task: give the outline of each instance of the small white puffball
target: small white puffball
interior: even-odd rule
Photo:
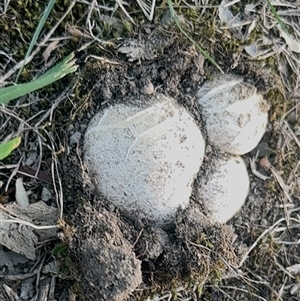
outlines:
[[[94,116],[89,125],[84,138],[84,161],[89,170],[90,175],[94,177],[96,181],[97,189],[110,201],[117,206],[124,212],[135,218],[146,218],[162,226],[172,223],[179,205],[184,207],[188,204],[192,189],[193,182],[200,168],[204,154],[205,143],[199,128],[190,114],[173,100],[165,96],[159,94],[152,97],[150,105],[142,108],[138,106],[118,104],[108,108]]]
[[[206,126],[209,140],[211,144],[226,152],[237,155],[241,155],[249,152],[257,146],[265,132],[268,121],[268,112],[269,106],[253,85],[243,82],[242,78],[230,75],[225,75],[203,85],[198,92],[198,102],[206,119]]]
[[[197,187],[197,196],[200,202],[201,201],[211,214],[214,221],[221,223],[225,223],[237,213],[243,205],[247,197],[249,189],[249,179],[246,167],[244,161],[239,156],[225,157],[220,157],[214,160],[212,169],[206,176],[200,177],[199,185]]]

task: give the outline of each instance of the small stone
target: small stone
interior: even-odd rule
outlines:
[[[71,146],[79,143],[80,139],[81,139],[81,135],[83,135],[79,132],[76,132],[70,137],[69,142]]]
[[[29,153],[28,151],[27,157],[25,163],[25,165],[33,167],[31,166],[33,166],[37,164],[38,160],[38,153],[35,151],[30,151]],[[32,149],[37,147],[35,146],[31,146],[33,147],[29,149]]]
[[[149,81],[149,82],[144,85],[141,89],[141,93],[146,95],[150,95],[154,93],[155,90],[153,85],[152,82]]]
[[[41,200],[45,202],[51,199],[52,196],[50,191],[45,187],[43,187],[41,196]]]
[[[265,170],[269,170],[271,169],[271,165],[267,157],[262,157],[264,158],[261,158],[259,162],[259,166]]]
[[[265,156],[268,150],[268,143],[266,142],[263,142],[259,143],[255,150],[258,151],[258,158],[261,158]]]

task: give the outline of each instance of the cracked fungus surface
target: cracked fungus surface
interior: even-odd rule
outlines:
[[[142,108],[137,106],[128,105],[115,105],[94,116],[86,132],[84,145],[85,151],[84,159],[90,174],[95,180],[97,189],[110,201],[133,217],[146,218],[157,223],[161,226],[171,223],[174,219],[178,205],[184,207],[188,204],[192,189],[192,185],[201,165],[204,154],[205,143],[200,130],[191,116],[184,108],[177,105],[175,101],[162,95],[153,97],[151,105]]]
[[[236,155],[242,155],[247,153],[256,147],[264,134],[268,123],[268,111],[269,107],[267,103],[263,98],[261,94],[257,93],[257,89],[251,84],[243,82],[243,78],[230,75],[226,75],[215,80],[204,84],[198,91],[198,101],[201,107],[203,114],[206,119],[206,126],[209,140],[211,144],[223,151]]]

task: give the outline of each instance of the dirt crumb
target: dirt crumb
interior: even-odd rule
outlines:
[[[158,258],[170,244],[169,238],[167,232],[166,232],[160,228],[153,227],[149,227],[143,234],[137,245],[137,252],[140,253],[140,258],[144,259],[143,260],[143,261],[147,261]]]
[[[205,277],[207,281],[215,281],[216,272],[222,279],[228,272],[230,268],[237,265],[239,258],[233,246],[233,243],[236,238],[234,230],[230,225],[222,225],[214,222],[202,212],[200,208],[194,204],[191,204],[188,208],[179,211],[177,216],[176,225],[176,231],[177,237],[181,239],[184,251],[186,263],[182,266],[190,277]]]
[[[99,301],[104,300],[121,301],[127,298],[130,293],[142,282],[141,263],[136,257],[129,242],[124,237],[119,227],[120,221],[113,215],[104,209],[100,212],[93,209],[90,205],[86,205],[77,211],[75,220],[79,223],[75,234],[71,240],[70,246],[73,257],[76,260],[80,279],[80,290],[81,300],[95,300]]]

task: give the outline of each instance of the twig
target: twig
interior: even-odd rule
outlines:
[[[32,228],[38,230],[43,230],[57,228],[61,228],[59,227],[61,226],[57,225],[39,226],[34,224],[27,221],[22,220],[18,218],[13,218],[15,217],[10,216],[11,219],[9,219],[5,220],[1,219],[1,223],[15,223],[31,227]]]
[[[300,142],[299,140],[293,131],[290,127],[287,121],[285,120],[283,120],[284,125],[285,125],[288,132],[292,137],[296,143],[299,149],[300,149]]]
[[[284,193],[284,194],[291,204],[292,202],[293,204],[293,200],[289,194],[287,187],[287,186],[284,182],[282,178],[274,167],[270,166],[272,167],[270,169],[272,173],[276,179],[279,185],[282,189]]]
[[[61,226],[59,224],[55,225],[42,226],[36,225],[32,223],[21,219],[17,217],[16,216],[15,218],[16,214],[2,205],[1,203],[0,205],[0,209],[6,213],[10,219],[4,220],[5,219],[1,219],[1,223],[16,223],[26,225],[38,230],[50,229],[55,228],[61,228]],[[13,216],[14,214],[15,216]]]
[[[218,290],[219,289],[224,293],[223,289],[228,289],[235,290],[246,293],[250,294],[255,297],[256,297],[258,301],[259,300],[267,301],[266,299],[252,292],[250,293],[248,290],[234,286],[218,286]],[[206,286],[204,287],[213,287],[210,285]],[[235,301],[235,299],[231,299],[233,300]]]
[[[10,275],[5,275],[4,278],[5,280],[12,281],[24,280],[30,278],[34,276],[39,272],[39,268],[37,268],[32,271],[32,272],[24,274]]]
[[[248,257],[249,255],[252,251],[257,245],[260,240],[268,233],[274,229],[277,225],[286,220],[285,218],[282,218],[277,221],[270,227],[263,232],[256,240],[248,250],[244,256],[241,260],[238,266],[238,268],[240,268]]]
[[[11,300],[18,301],[22,301],[18,296],[16,292],[14,292],[12,288],[9,287],[9,286],[4,283],[3,285],[2,285],[7,295],[9,296]]]
[[[48,118],[50,115],[50,123],[52,120],[52,115],[54,111],[64,99],[68,97],[71,93],[72,92],[74,87],[75,87],[76,83],[71,87],[69,86],[57,97],[56,98],[55,102],[53,103],[51,107],[35,125],[35,128],[38,128],[44,120]]]
[[[3,11],[0,15],[1,16],[6,14],[8,6],[10,2],[10,0],[4,0],[4,4],[3,2],[4,7]]]
[[[8,190],[9,185],[12,179],[17,173],[21,163],[23,159],[23,155],[22,154],[21,158],[20,158],[18,163],[12,172],[6,184],[5,188],[5,192],[9,191]]]
[[[139,233],[137,237],[132,246],[132,248],[134,248],[140,238],[142,234],[144,229],[142,228]]]
[[[59,153],[64,151],[64,149],[61,149],[57,152],[55,150],[54,140],[51,134],[49,133],[45,130],[45,132],[49,138],[50,142],[51,142],[51,146],[47,146],[51,152],[52,156],[51,169],[51,173],[53,185],[53,188],[55,192],[57,205],[60,211],[60,219],[62,219],[63,213],[63,193],[62,184],[58,169],[58,164],[57,153]],[[58,191],[55,179],[57,178],[59,187]]]
[[[124,13],[133,24],[136,25],[136,24],[127,11],[124,6],[122,0],[115,0],[116,4],[116,6],[120,6],[120,7]]]

